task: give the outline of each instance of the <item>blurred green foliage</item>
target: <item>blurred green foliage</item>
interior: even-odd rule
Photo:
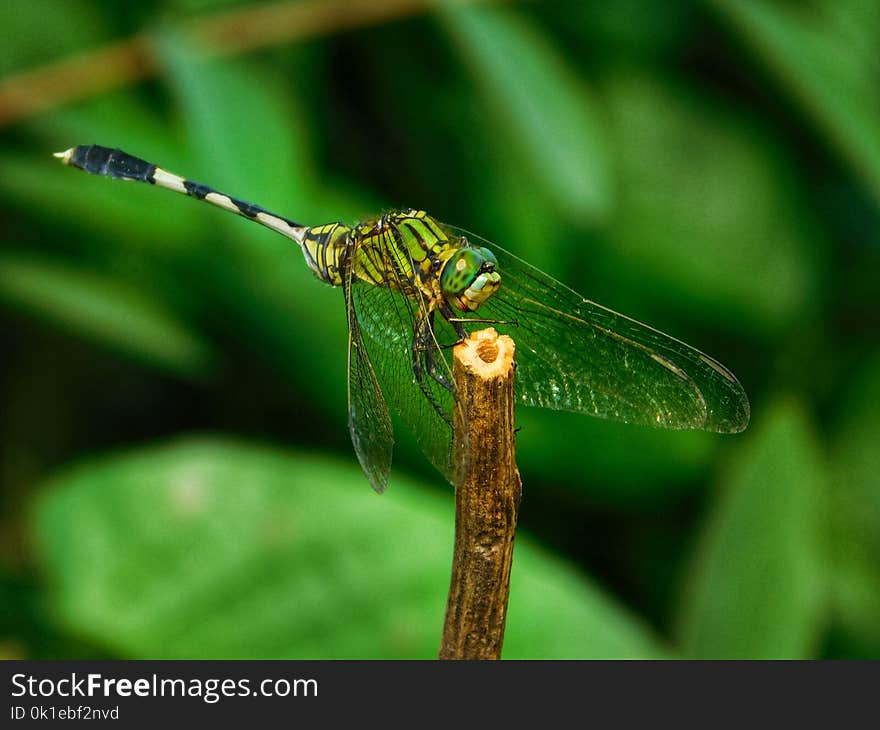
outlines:
[[[0,73],[5,79],[143,31],[161,60],[155,78],[49,110],[0,129],[2,369],[0,373],[0,657],[433,657],[438,645],[452,554],[452,493],[400,428],[390,491],[377,498],[358,469],[346,428],[346,332],[341,294],[316,282],[288,240],[165,191],[87,176],[59,165],[50,154],[78,143],[116,146],[308,224],[362,218],[390,208],[414,206],[496,241],[587,295],[693,343],[734,369],[752,398],[753,424],[740,437],[654,431],[565,414],[521,409],[518,451],[524,493],[505,648],[507,657],[877,657],[880,652],[880,313],[880,61],[880,14],[867,2],[727,0],[665,4],[644,0],[447,4],[411,16],[346,30],[345,3],[338,2],[339,29],[208,62],[184,29],[245,2],[13,2],[0,6]]]
[[[82,466],[51,484],[35,515],[41,550],[59,611],[72,630],[119,654],[171,658],[282,658],[300,654],[314,658],[430,656],[436,649],[438,621],[442,625],[448,579],[453,507],[450,501],[399,479],[401,498],[387,504],[362,489],[363,476],[347,466],[293,451],[284,454],[232,441],[214,440],[172,444]],[[510,627],[508,656],[575,658],[653,655],[660,652],[645,630],[575,572],[523,541],[518,550],[510,609],[529,619]]]

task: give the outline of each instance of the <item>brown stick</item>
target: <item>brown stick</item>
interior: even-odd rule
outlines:
[[[472,334],[469,339],[455,347],[453,371],[459,406],[455,414],[456,502],[455,536],[452,572],[445,622],[439,655],[439,659],[499,659],[504,635],[513,547],[521,490],[521,483],[515,460],[514,419],[514,342],[510,337],[498,335],[492,327]]]
[[[209,14],[183,27],[182,33],[209,57],[226,56],[339,31],[379,24],[431,10],[431,0],[284,0]],[[0,127],[13,123],[64,104],[95,96],[150,77],[160,71],[161,63],[148,34],[138,35],[63,59],[0,80]],[[467,0],[472,3],[486,0]]]

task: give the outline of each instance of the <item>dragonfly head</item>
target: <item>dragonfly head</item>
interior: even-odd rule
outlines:
[[[459,249],[445,262],[440,277],[440,283],[443,294],[462,311],[475,311],[501,286],[501,276],[496,270],[497,260],[493,253],[486,248],[465,246]]]

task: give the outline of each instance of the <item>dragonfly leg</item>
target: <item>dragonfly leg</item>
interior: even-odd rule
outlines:
[[[432,310],[427,318],[428,322],[423,343],[425,361],[429,375],[449,392],[454,392],[454,387],[446,375],[439,366],[437,358],[438,348],[442,349],[454,346],[463,340],[468,334],[462,328],[460,332],[456,327],[456,333],[459,338],[457,342],[450,345],[441,345],[436,342],[436,334],[434,330],[434,318],[435,314]]]
[[[412,345],[412,367],[416,382],[423,394],[441,418],[452,428],[452,423],[449,415],[445,412],[427,383],[425,377],[426,371],[429,376],[447,390],[453,392],[453,386],[437,366],[436,355],[437,350],[434,343],[433,320],[434,315],[433,311],[424,317],[420,317],[415,327]]]
[[[470,323],[482,323],[496,325],[507,325],[518,326],[519,324],[517,320],[501,320],[485,318],[453,317],[455,316],[446,318],[454,327],[459,323],[469,322]]]
[[[440,312],[444,318],[455,330],[459,338],[459,342],[464,340],[469,336],[464,326],[465,323],[480,323],[494,325],[509,325],[518,326],[517,320],[499,320],[487,318],[467,317],[463,317],[457,316],[448,303],[444,302],[439,307]]]
[[[444,319],[452,325],[458,337],[458,341],[452,345],[457,344],[463,341],[468,337],[468,333],[465,328],[463,323],[469,320],[456,317],[454,312],[448,303],[444,301],[438,307],[440,312]]]
[[[425,361],[427,366],[428,374],[443,387],[450,392],[454,392],[454,387],[446,375],[438,365],[437,358],[438,349],[434,347],[429,347],[425,352]]]

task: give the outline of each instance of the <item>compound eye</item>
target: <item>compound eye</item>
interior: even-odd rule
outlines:
[[[476,278],[485,260],[481,252],[477,249],[463,248],[458,251],[447,261],[441,274],[440,282],[442,291],[447,295],[456,296],[465,291]]]
[[[491,250],[487,248],[482,247],[477,249],[483,257],[485,261],[491,262],[492,264],[497,265],[497,258]]]

